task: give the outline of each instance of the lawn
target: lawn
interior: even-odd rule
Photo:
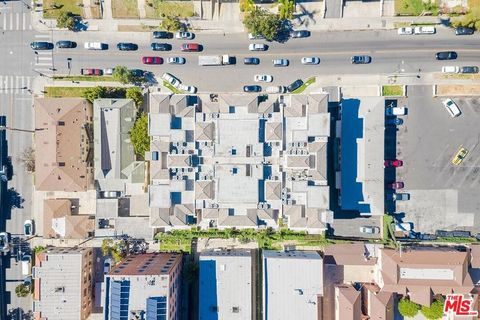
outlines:
[[[112,0],[112,12],[113,18],[139,18],[138,7],[137,0]]]
[[[71,12],[75,15],[83,16],[83,9],[76,4],[79,3],[79,0],[43,0],[43,14],[44,18],[56,18],[62,11]],[[52,8],[55,3],[58,9]]]
[[[399,85],[386,85],[382,86],[382,96],[403,96],[403,86]]]
[[[104,82],[108,81],[113,82],[115,81],[113,77],[111,76],[57,76],[53,77],[54,80],[71,81],[89,81]]]
[[[173,92],[171,93],[179,94],[183,94],[184,92],[174,87],[169,83],[165,81],[163,81],[163,85],[171,91]]]
[[[432,4],[428,3],[424,3],[423,0],[395,0],[395,14],[397,15],[416,16],[420,15],[424,11],[431,11],[434,16],[438,13],[438,7],[436,3]]]
[[[173,1],[151,0],[147,0],[145,8],[146,12],[147,18],[158,18],[160,19],[166,16],[177,16],[183,18],[188,17],[192,17],[194,14],[194,7],[192,1]]]
[[[89,87],[45,87],[45,92],[46,90],[45,96],[48,97],[82,97],[83,92]]]
[[[297,94],[301,93],[309,86],[314,83],[315,83],[316,79],[317,78],[314,77],[307,79],[302,86],[301,86],[297,89],[292,92],[292,93]]]

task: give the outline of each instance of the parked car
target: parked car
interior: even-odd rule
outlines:
[[[103,71],[103,75],[113,75],[114,68],[106,68],[101,71]]]
[[[455,34],[458,35],[472,35],[474,34],[474,30],[473,28],[463,27],[457,27],[455,30]]]
[[[374,226],[361,226],[359,229],[360,233],[369,234],[376,234],[380,233],[380,229],[378,227]]]
[[[262,40],[266,38],[262,35],[256,35],[252,33],[249,33],[248,35],[248,39],[251,40]]]
[[[33,220],[26,220],[24,223],[24,235],[26,236],[30,236],[34,235],[34,227]]]
[[[260,59],[259,58],[251,57],[246,57],[248,58],[244,58],[244,64],[247,65],[258,65],[260,63]]]
[[[292,92],[296,90],[301,87],[304,83],[301,79],[298,79],[296,80],[288,86],[287,87],[288,92]]]
[[[261,92],[262,89],[261,86],[255,85],[247,85],[243,87],[243,91],[246,92]]]
[[[403,161],[401,160],[396,159],[394,160],[385,160],[384,163],[384,167],[393,167],[397,168],[398,167],[402,167],[403,165]]]
[[[480,241],[480,233],[477,233],[475,237],[476,239],[476,240]]]
[[[176,39],[185,40],[191,40],[195,37],[194,33],[190,32],[183,31],[185,32],[177,32],[175,33],[175,37]]]
[[[99,76],[103,75],[103,70],[101,69],[87,68],[85,69],[81,69],[81,73],[82,75],[95,76]]]
[[[265,51],[269,48],[268,47],[266,44],[261,43],[251,43],[249,46],[249,50],[252,51]]]
[[[30,47],[34,50],[52,50],[54,47],[53,43],[49,42],[39,41],[35,41],[30,44]]]
[[[133,43],[126,43],[122,42],[117,44],[117,48],[122,51],[134,51],[138,50],[138,45]]]
[[[269,93],[273,94],[280,93],[285,93],[287,92],[287,88],[284,86],[270,86],[266,88],[266,92]]]
[[[453,100],[449,98],[442,101],[442,103],[447,111],[450,115],[452,118],[457,117],[462,114],[461,113],[461,112],[457,105]]]
[[[112,259],[108,258],[107,257],[104,261],[103,273],[106,274],[109,272],[112,266]]]
[[[77,43],[73,41],[63,40],[56,42],[56,47],[59,48],[75,48],[77,47]]]
[[[412,27],[401,27],[403,28],[398,28],[397,32],[399,36],[400,35],[412,35],[414,31]]]
[[[387,116],[402,116],[407,114],[407,108],[405,107],[390,107],[385,109],[385,112]]]
[[[436,32],[436,28],[432,26],[416,26],[418,27],[414,27],[414,34],[435,34]]]
[[[108,44],[100,42],[85,42],[84,44],[84,48],[88,50],[107,50],[108,48]]]
[[[151,43],[151,49],[155,51],[171,51],[173,46],[167,43]]]
[[[316,57],[302,57],[301,59],[301,63],[305,65],[315,65],[320,63],[320,58]]]
[[[387,184],[387,187],[395,190],[402,189],[404,188],[404,182],[395,182]]]
[[[421,233],[417,233],[416,236],[417,239],[420,240],[426,241],[431,240],[436,240],[437,238],[437,236],[433,234]]]
[[[410,200],[410,194],[408,193],[393,193],[392,197],[393,201],[406,201]]]
[[[292,31],[290,34],[291,38],[305,38],[310,36],[310,31],[306,30],[295,30],[297,31]]]
[[[140,69],[131,69],[130,72],[132,76],[136,78],[140,78],[145,76],[145,71]]]
[[[27,254],[24,254],[21,259],[22,275],[24,276],[31,275],[31,255]]]
[[[179,89],[189,93],[195,94],[197,92],[197,88],[194,86],[190,86],[182,84],[180,84],[179,87]]]
[[[455,230],[452,233],[454,238],[455,237],[464,237],[466,238],[471,237],[471,233],[469,231],[459,230]]]
[[[462,147],[461,147],[454,156],[452,160],[452,164],[456,165],[460,165],[466,157],[467,156],[469,152],[466,148]]]
[[[7,253],[10,249],[10,242],[11,238],[10,237],[10,233],[4,232],[0,232],[0,251],[4,253]]]
[[[167,59],[167,63],[170,64],[176,64],[181,65],[185,64],[186,60],[185,58],[181,57],[168,57]]]
[[[261,74],[263,75],[258,74],[254,76],[254,81],[257,82],[271,82],[273,81],[273,77],[271,75]]]
[[[439,237],[453,237],[453,233],[452,231],[436,230],[436,236]]]
[[[181,81],[177,78],[169,73],[165,73],[162,75],[162,79],[169,83],[171,85],[176,88],[178,88],[181,83]]]
[[[351,63],[354,64],[367,64],[371,63],[372,58],[370,56],[366,55],[351,56]]]
[[[142,63],[145,64],[161,64],[163,63],[163,59],[160,57],[155,57],[149,56],[147,57],[142,57]]]
[[[403,123],[403,119],[399,118],[395,118],[389,117],[385,119],[385,125],[395,125],[393,126],[402,125]]]
[[[459,73],[460,71],[460,67],[456,66],[443,66],[441,70],[442,70],[442,73]]]
[[[479,73],[479,68],[476,66],[464,66],[460,68],[459,72],[465,74],[472,74]]]
[[[201,46],[197,43],[185,43],[181,45],[181,51],[186,52],[197,52],[201,51]]]
[[[274,68],[275,67],[285,67],[289,65],[289,60],[287,59],[275,59],[273,60],[272,60]]]
[[[153,34],[153,38],[160,39],[169,39],[173,38],[173,33],[165,31],[154,31]]]
[[[437,60],[452,60],[457,59],[458,56],[456,52],[452,51],[444,51],[442,52],[437,52],[435,56]]]

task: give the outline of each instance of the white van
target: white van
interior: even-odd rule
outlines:
[[[105,47],[106,49],[106,45],[100,42],[85,42],[84,47],[85,49],[90,50],[104,50]]]
[[[285,93],[287,91],[285,86],[270,86],[266,88],[266,92],[271,94],[280,93]]]
[[[31,273],[31,256],[29,255],[24,255],[21,260],[22,270],[22,275],[25,276],[30,275]]]
[[[459,73],[460,71],[460,67],[456,66],[443,66],[442,69],[442,73]]]
[[[418,26],[414,28],[414,34],[435,34],[436,32],[436,31],[435,27],[431,26]]]

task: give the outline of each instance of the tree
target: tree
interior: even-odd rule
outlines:
[[[57,20],[57,27],[62,28],[66,28],[70,30],[74,30],[75,28],[76,23],[77,19],[75,15],[71,12],[65,11],[63,11],[58,15]]]
[[[279,0],[279,15],[280,19],[285,20],[291,19],[293,18],[293,14],[295,10],[295,0]]]
[[[19,157],[19,161],[23,163],[24,166],[26,171],[30,173],[34,173],[35,171],[35,152],[33,148],[31,147],[27,147]]]
[[[111,253],[111,249],[113,242],[111,239],[103,239],[101,246],[101,250],[103,255],[105,256],[109,256]]]
[[[253,0],[240,0],[239,4],[241,13],[242,12],[250,12],[254,10],[255,6]]]
[[[145,152],[150,150],[150,138],[148,134],[148,119],[146,114],[142,113],[137,119],[130,133],[130,138],[134,148],[135,154],[139,157],[143,159]]]
[[[412,302],[408,299],[403,298],[399,301],[398,306],[398,310],[401,315],[405,317],[413,317],[417,314],[420,309],[420,305],[416,304],[417,303]]]
[[[245,18],[243,22],[245,26],[249,32],[255,35],[262,35],[266,40],[271,41],[277,38],[280,29],[281,21],[279,15],[271,13],[264,9],[255,7]]]
[[[131,71],[125,66],[118,66],[114,68],[113,75],[114,80],[121,82],[123,84],[131,83],[133,81],[133,77]]]
[[[160,25],[160,28],[167,31],[178,31],[182,29],[183,28],[183,24],[181,23],[179,18],[175,16],[166,16],[162,21]]]
[[[443,310],[444,302],[443,298],[441,299],[435,300],[431,305],[430,307],[424,306],[422,305],[421,309],[421,313],[428,319],[433,319],[431,320],[440,319],[443,317]]]
[[[132,99],[134,102],[137,108],[139,108],[143,103],[143,94],[139,87],[131,87],[126,90],[126,98],[128,99]]]
[[[468,27],[476,29],[476,30],[480,30],[480,7],[473,7],[467,14],[460,18],[453,21],[452,22],[452,26],[455,27]]]
[[[105,87],[97,86],[95,87],[93,87],[85,89],[82,94],[82,97],[86,99],[91,103],[93,103],[94,100],[100,98],[105,97],[106,93],[106,89]]]
[[[18,297],[25,297],[29,295],[30,293],[30,288],[22,283],[17,286],[16,285],[15,292],[17,296]]]
[[[46,248],[43,246],[35,246],[33,249],[34,254],[35,254],[45,251]]]

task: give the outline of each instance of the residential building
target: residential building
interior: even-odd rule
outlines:
[[[180,303],[182,260],[182,255],[177,253],[160,253],[156,252],[130,256],[111,269],[109,273],[105,275],[104,287],[102,297],[105,320],[124,319],[158,319],[173,320],[180,319]]]
[[[92,106],[87,100],[79,98],[36,98],[34,102],[35,108],[35,134],[34,138],[35,148],[35,189],[41,191],[55,191],[78,192],[92,188],[92,176],[93,172],[92,163],[92,130],[91,126],[92,120]]]
[[[256,319],[256,283],[255,279],[256,275],[256,265],[250,250],[213,250],[200,253],[199,264],[199,320],[205,320],[216,319],[231,320]]]
[[[301,251],[291,251],[281,252],[265,250],[262,257],[263,277],[263,320],[291,319],[314,320],[320,319],[322,313],[323,279],[323,262],[321,257],[317,252]]]
[[[50,238],[75,239],[84,239],[94,235],[94,215],[78,215],[78,205],[74,205],[71,199],[44,199],[43,222],[43,238]]]
[[[33,269],[34,287],[34,311],[35,319],[46,320],[80,320],[87,319],[90,314],[92,309],[93,271],[93,252],[92,248],[49,248],[47,250],[37,254],[35,265]]]

